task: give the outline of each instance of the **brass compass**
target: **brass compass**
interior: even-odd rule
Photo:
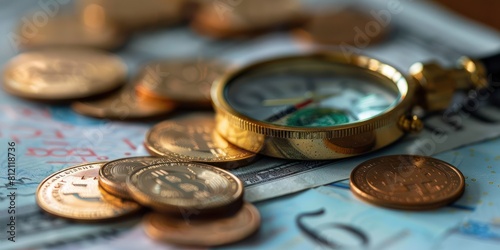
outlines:
[[[431,111],[437,110],[447,107],[456,88],[463,88],[471,86],[485,86],[478,63],[466,58],[461,60],[460,69],[446,70],[433,63],[412,65],[410,77],[392,66],[366,56],[336,52],[317,52],[311,54],[289,56],[260,62],[229,73],[216,81],[211,92],[214,107],[216,111],[216,130],[228,141],[248,151],[281,158],[306,160],[317,159],[335,159],[354,156],[377,150],[394,142],[409,132],[417,132],[422,129],[424,123],[411,111],[416,105]]]

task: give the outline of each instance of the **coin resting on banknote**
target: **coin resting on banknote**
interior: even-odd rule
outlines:
[[[97,179],[99,170],[104,162],[98,163],[91,163],[79,165],[64,169],[49,176],[39,184],[36,194],[36,201],[40,208],[49,213],[64,218],[81,221],[101,221],[114,219],[128,215],[139,211],[141,206],[135,202],[123,200],[105,192],[99,188]]]
[[[118,57],[101,51],[81,48],[48,48],[23,53],[11,59],[5,67],[3,75],[3,86],[6,91],[14,95],[24,98],[47,101],[64,101],[87,97],[105,93],[117,88],[125,83],[126,71],[126,66]]]
[[[175,108],[175,104],[170,102],[162,101],[163,102],[148,98],[144,98],[137,94],[133,86],[125,86],[120,90],[100,98],[92,100],[85,100],[75,101],[71,106],[74,111],[81,114],[93,117],[124,120],[129,119],[141,119],[159,117],[163,115],[171,113]]]
[[[375,158],[364,162],[356,167],[351,173],[350,180],[351,189],[356,196],[365,201],[378,205],[393,208],[409,210],[424,210],[437,208],[448,204],[456,200],[463,194],[465,186],[465,181],[464,177],[460,171],[449,163],[430,157],[411,155],[393,155]]]
[[[212,88],[213,105],[216,112],[216,130],[227,140],[237,146],[249,151],[275,157],[301,160],[345,158],[367,153],[384,147],[394,142],[407,133],[420,131],[424,124],[412,111],[414,107],[420,106],[431,112],[446,108],[451,100],[454,89],[484,87],[486,78],[481,74],[479,62],[466,58],[461,59],[461,69],[444,69],[433,63],[417,63],[411,67],[411,76],[407,76],[393,67],[378,60],[365,56],[335,52],[318,52],[309,54],[284,57],[267,60],[250,65],[229,73],[218,79]]]
[[[210,90],[213,81],[225,72],[225,66],[221,63],[198,59],[194,60],[180,59],[175,60],[155,61],[147,64],[140,72],[137,80],[136,91],[141,95],[163,102],[174,103],[182,107],[211,107]]]
[[[207,113],[194,113],[183,117],[170,119],[157,124],[150,129],[146,135],[144,144],[147,150],[153,155],[167,157],[184,161],[202,162],[207,163],[227,169],[240,167],[250,163],[256,158],[256,154],[237,147],[229,143],[214,130],[215,123],[213,114]]]

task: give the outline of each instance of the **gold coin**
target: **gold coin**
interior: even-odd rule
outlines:
[[[218,38],[251,35],[278,27],[288,26],[304,21],[304,15],[299,1],[291,0],[276,0],[272,1],[260,0],[254,0],[250,1],[204,1],[195,13],[191,26],[197,31],[202,34]]]
[[[108,92],[121,86],[124,82],[126,75],[126,68],[120,59],[108,53],[87,49],[44,49],[44,50],[25,52],[11,59],[6,65],[3,76],[3,86],[6,91],[17,96],[36,100],[59,101],[68,100],[87,97]]]
[[[99,190],[98,179],[99,168],[105,163],[100,161],[97,163],[88,163],[63,169],[49,176],[39,184],[36,194],[36,201],[40,208],[53,215],[69,219],[84,221],[100,221],[113,219],[129,215],[142,209],[137,203],[114,198],[108,194],[103,193]]]
[[[150,63],[144,67],[137,81],[138,83],[136,90],[143,95],[155,100],[173,102],[181,106],[211,107],[210,89],[213,82],[226,71],[222,64],[201,60],[173,60],[171,61],[159,61]]]
[[[341,45],[345,44],[362,48],[382,41],[387,35],[389,30],[388,23],[381,22],[369,14],[353,8],[344,8],[346,9],[325,11],[313,14],[309,20],[300,28],[294,32],[299,38],[307,41],[321,44],[334,45]]]
[[[139,203],[161,212],[179,215],[189,215],[224,214],[233,212],[241,207],[243,194],[243,184],[236,176],[224,170],[209,165],[198,163],[163,163],[134,170],[128,177],[126,181],[130,195]]]
[[[410,210],[421,210],[437,208],[450,203],[456,200],[463,194],[465,185],[464,178],[460,171],[448,163],[431,157],[411,155],[394,155],[380,157],[366,161],[357,166],[351,173],[350,180],[351,189],[354,194],[361,199],[374,204],[387,207]]]
[[[122,30],[131,32],[146,28],[152,28],[177,24],[185,20],[187,8],[187,0],[144,0],[140,1],[134,0],[81,0],[77,2],[77,6],[80,10],[84,19],[88,22],[109,22],[121,28]]]
[[[153,155],[162,156],[179,159],[186,161],[190,161],[208,163],[227,169],[237,168],[248,164],[255,159],[256,154],[239,148],[229,143],[215,131],[215,123],[213,114],[200,113],[196,113],[189,116],[165,121],[158,124],[151,128],[146,135],[145,144],[146,149]]]
[[[241,209],[234,215],[228,217],[204,219],[194,219],[173,217],[158,213],[152,213],[146,216],[144,220],[144,229],[147,235],[153,239],[170,243],[183,245],[196,246],[205,246],[205,247],[222,245],[236,242],[244,239],[256,232],[260,226],[261,218],[258,210],[251,204],[245,202]]]
[[[96,100],[80,101],[74,102],[71,106],[73,110],[81,114],[94,117],[101,118],[118,119],[122,120],[129,119],[139,119],[143,118],[156,117],[172,112],[176,106],[170,102],[161,102],[142,98],[137,96],[133,86],[128,86],[116,92]]]
[[[108,50],[115,49],[123,45],[125,41],[125,35],[118,31],[118,29],[108,23],[102,23],[98,25],[87,25],[77,17],[68,15],[56,16],[47,19],[46,25],[36,25],[27,21],[20,24],[17,30],[18,42],[19,47],[23,49],[31,49],[50,46],[54,47],[65,46],[74,46],[89,47]],[[34,15],[22,20],[36,20]]]
[[[98,189],[101,194],[101,199],[105,202],[117,207],[121,207],[122,206],[124,202],[132,202],[138,206],[140,206],[139,204],[133,201],[130,201],[130,199],[126,199],[124,200],[123,198],[116,196],[111,193],[107,191],[99,184],[98,185]],[[143,207],[139,208],[142,209],[142,208]]]
[[[133,199],[128,192],[126,185],[126,179],[130,173],[139,168],[157,164],[160,163],[173,162],[177,162],[180,160],[163,157],[159,157],[141,156],[139,157],[134,157],[118,159],[113,161],[108,162],[101,167],[99,171],[99,184],[108,192],[119,197],[126,199]]]

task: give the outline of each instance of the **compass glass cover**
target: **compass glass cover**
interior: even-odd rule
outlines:
[[[317,60],[294,60],[290,62],[284,61],[258,66],[238,75],[228,82],[224,90],[224,95],[227,102],[235,111],[255,120],[277,125],[300,127],[322,127],[342,125],[364,121],[377,116],[387,111],[399,103],[402,99],[396,86],[390,79],[367,69],[350,65]]]

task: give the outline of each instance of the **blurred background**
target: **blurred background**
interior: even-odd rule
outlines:
[[[436,2],[444,6],[453,11],[473,20],[477,21],[494,28],[497,30],[500,30],[500,19],[497,15],[500,8],[500,2],[492,0],[464,1],[442,0],[433,0]]]

